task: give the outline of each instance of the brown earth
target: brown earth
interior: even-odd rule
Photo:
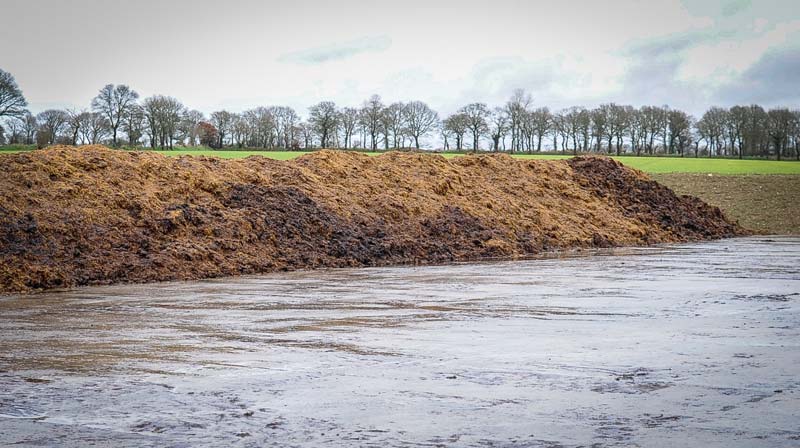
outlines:
[[[352,152],[321,151],[290,161],[278,161],[256,156],[235,160],[188,156],[173,158],[153,153],[117,151],[98,146],[77,148],[64,147],[0,156],[0,292],[15,292],[80,285],[204,278],[287,269],[440,262],[491,257],[511,257],[561,249],[650,244],[727,237],[745,233],[718,210],[693,197],[679,196],[641,173],[606,158],[583,157],[564,161],[515,160],[505,155],[483,155],[446,159],[440,156],[389,152],[376,158]]]
[[[800,191],[800,175],[719,175],[697,174],[653,174],[652,178],[681,194],[688,194],[696,196],[708,203],[720,207],[731,218],[736,220],[743,226],[761,233],[800,235],[800,201],[797,196]]]

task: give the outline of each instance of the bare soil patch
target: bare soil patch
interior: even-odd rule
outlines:
[[[200,157],[171,158],[152,153],[115,151],[99,146],[79,148],[61,147],[0,157],[0,291],[10,292],[94,284],[204,278],[298,268],[364,266],[406,263],[428,263],[495,257],[510,257],[562,249],[646,244],[720,238],[746,233],[743,229],[726,219],[720,210],[693,197],[680,196],[636,170],[629,169],[611,159],[591,157],[551,161],[513,159],[506,155],[482,155],[448,159],[438,156],[389,152],[376,158],[349,152],[321,151],[287,162],[256,157],[234,160]]]
[[[678,193],[696,196],[710,204],[720,207],[729,218],[736,220],[744,227],[768,234],[787,234],[796,235],[800,234],[800,200],[797,196],[800,192],[800,175],[733,175],[681,174],[655,174],[651,176],[659,182],[671,188]]]

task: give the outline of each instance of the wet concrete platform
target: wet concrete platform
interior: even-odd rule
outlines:
[[[704,243],[628,249],[527,260],[435,266],[306,271],[198,282],[84,288],[79,290],[0,298],[0,444],[27,446],[544,446],[639,446],[784,447],[800,446],[800,237],[752,237]]]

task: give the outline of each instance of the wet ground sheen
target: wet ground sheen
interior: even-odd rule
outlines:
[[[27,446],[518,446],[800,446],[800,237],[755,237],[652,248],[621,249],[585,256],[441,266],[306,271],[210,281],[92,288],[0,299],[0,444]]]

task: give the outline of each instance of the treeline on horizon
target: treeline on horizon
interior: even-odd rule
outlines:
[[[24,144],[42,147],[54,144],[80,145],[87,144],[172,149],[177,146],[188,147],[275,149],[294,150],[320,148],[379,150],[420,148],[422,139],[436,137],[445,151],[483,150],[517,152],[540,152],[544,149],[566,152],[695,156],[800,158],[800,111],[787,108],[765,109],[758,105],[734,106],[730,108],[711,107],[698,119],[683,111],[663,106],[637,107],[608,103],[592,109],[573,107],[555,112],[546,107],[535,107],[531,95],[522,89],[516,90],[504,105],[493,108],[479,102],[469,104],[443,119],[423,101],[385,103],[375,94],[358,107],[337,107],[334,102],[324,101],[310,107],[305,120],[294,109],[284,106],[257,107],[238,114],[221,109],[206,117],[201,111],[191,110],[174,97],[155,95],[141,100],[137,92],[126,85],[105,85],[86,110],[48,109],[35,115],[26,109],[27,102],[12,75],[0,69],[0,144]]]

